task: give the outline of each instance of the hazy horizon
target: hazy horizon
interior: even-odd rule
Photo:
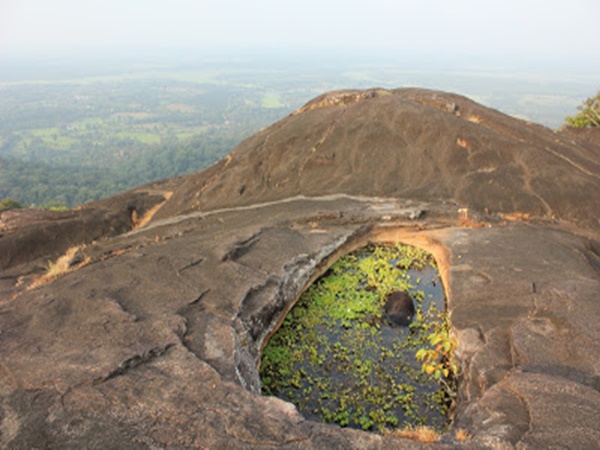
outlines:
[[[598,0],[576,0],[570,3],[547,1],[489,1],[484,6],[473,0],[411,0],[329,1],[305,0],[302,4],[272,0],[216,0],[159,2],[155,0],[0,0],[0,196],[40,205],[55,201],[72,206],[155,180],[205,168],[231,150],[237,143],[324,92],[341,89],[417,87],[457,93],[511,116],[557,129],[568,115],[576,114],[577,106],[600,89],[600,59],[596,48],[595,21],[600,15]]]
[[[306,0],[302,3],[265,0],[246,2],[239,0],[174,0],[167,3],[156,0],[57,0],[0,0],[0,82],[90,77],[156,71],[188,70],[217,65],[221,68],[231,65],[237,70],[287,70],[298,68],[300,72],[381,68],[399,71],[481,74],[485,76],[523,76],[529,80],[576,82],[591,86],[590,96],[599,88],[600,56],[596,46],[596,18],[600,16],[600,3],[595,0],[549,1],[488,1],[484,5],[473,0],[422,0],[418,2],[413,0]]]
[[[227,53],[238,52],[339,54],[350,53],[416,57],[420,55],[425,59],[482,59],[487,63],[510,61],[532,66],[571,64],[586,65],[599,57],[596,42],[596,21],[600,14],[600,4],[595,0],[554,1],[518,1],[514,0],[479,2],[472,0],[422,0],[418,2],[411,0],[350,0],[340,1],[306,0],[302,3],[267,0],[244,2],[237,0],[205,0],[201,2],[174,0],[167,3],[156,0],[53,0],[1,0],[0,5],[0,60],[25,54],[32,58],[74,57],[81,54],[118,55],[137,49],[140,53],[160,54],[184,48],[198,52]]]

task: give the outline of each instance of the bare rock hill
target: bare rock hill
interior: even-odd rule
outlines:
[[[200,173],[155,183],[64,213],[7,212],[0,215],[0,448],[15,449],[421,449],[598,448],[600,415],[600,180],[598,130],[554,132],[543,127],[514,119],[452,94],[414,89],[391,91],[377,90],[328,93],[239,145],[223,161]],[[451,430],[434,443],[416,442],[394,434],[370,433],[307,420],[288,402],[261,395],[258,368],[263,345],[301,293],[341,256],[371,242],[401,242],[429,250],[436,259],[445,291],[461,368]]]
[[[574,134],[564,135],[538,125],[512,118],[457,95],[419,89],[373,90],[364,91],[344,91],[329,93],[317,98],[289,116],[245,141],[214,167],[186,179],[159,213],[157,218],[198,210],[205,210],[271,201],[299,195],[316,196],[336,193],[429,200],[450,200],[462,206],[492,213],[523,214],[545,219],[561,219],[586,227],[599,228],[600,198],[600,152],[597,145],[591,145]]]

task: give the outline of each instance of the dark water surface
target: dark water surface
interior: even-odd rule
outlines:
[[[279,365],[263,362],[261,373],[264,392],[294,403],[306,418],[369,430],[420,425],[427,425],[441,431],[447,425],[446,402],[445,394],[438,383],[421,370],[422,363],[416,360],[415,353],[427,343],[427,337],[435,321],[441,324],[445,308],[444,290],[437,269],[428,262],[419,270],[412,268],[398,272],[415,304],[416,315],[409,327],[391,327],[383,318],[383,305],[378,306],[379,313],[368,312],[348,321],[335,319],[330,315],[320,316],[318,321],[303,321],[301,317],[313,315],[312,308],[318,308],[319,300],[310,298],[310,291],[306,292],[295,307],[295,319],[287,319],[272,339],[275,345],[289,344],[274,359],[281,358]],[[359,300],[370,296],[370,287],[358,286],[355,292],[344,292],[343,295],[356,295]],[[369,255],[363,250],[355,253],[359,261]],[[388,261],[395,268],[397,260]],[[292,331],[283,327],[294,327]],[[275,338],[281,332],[281,339]]]

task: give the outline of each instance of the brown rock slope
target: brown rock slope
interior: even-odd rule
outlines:
[[[593,132],[561,134],[502,115],[457,96],[421,90],[381,91],[330,93],[243,143],[227,158],[205,172],[144,187],[63,215],[37,216],[27,224],[12,214],[5,215],[0,250],[11,252],[0,269],[0,449],[106,449],[397,449],[495,449],[598,448],[600,437],[600,239],[598,201],[598,151]],[[429,444],[313,422],[302,417],[292,404],[261,395],[258,369],[262,345],[302,291],[340,256],[370,242],[404,242],[432,251],[440,268],[461,363],[457,406],[451,431]],[[43,276],[45,266],[68,246],[82,244],[62,273]],[[534,221],[507,221],[492,215],[518,213],[534,215]],[[457,205],[480,211],[458,212]]]
[[[451,200],[462,206],[492,213],[525,214],[544,219],[560,218],[587,227],[597,227],[600,208],[600,153],[597,147],[577,138],[574,134],[562,135],[541,126],[518,120],[477,104],[461,96],[419,89],[375,90],[365,91],[345,91],[326,94],[310,102],[298,111],[240,144],[228,157],[210,169],[188,178],[175,193],[172,199],[156,217],[164,217],[194,210],[205,210],[277,200],[298,195],[317,196],[336,193],[432,200]]]
[[[165,201],[164,192],[139,189],[124,193],[110,198],[87,204],[83,207],[68,211],[56,211],[29,209],[16,209],[0,212],[0,251],[0,270],[26,263],[40,258],[53,259],[63,253],[70,247],[89,243],[95,240],[121,234],[132,229],[146,215]]]

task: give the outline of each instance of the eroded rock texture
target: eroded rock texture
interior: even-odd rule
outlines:
[[[0,242],[1,249],[23,248],[4,260],[0,279],[0,446],[8,448],[382,448],[596,448],[600,438],[600,340],[599,149],[592,142],[507,117],[454,95],[418,90],[330,93],[240,145],[226,159],[202,173],[141,188],[104,203],[87,206],[82,214],[99,214],[100,231],[68,240],[64,232],[54,248],[45,241],[21,238],[58,222],[55,217],[5,230]],[[433,251],[443,276],[463,367],[454,427],[465,429],[474,437],[459,443],[451,432],[438,443],[427,444],[306,421],[290,403],[260,395],[257,367],[261,346],[304,288],[342,254],[373,241],[402,241]],[[50,260],[71,245],[82,244],[83,263],[67,274],[30,288]],[[148,224],[138,218],[162,205]],[[104,225],[119,216],[123,227]]]

